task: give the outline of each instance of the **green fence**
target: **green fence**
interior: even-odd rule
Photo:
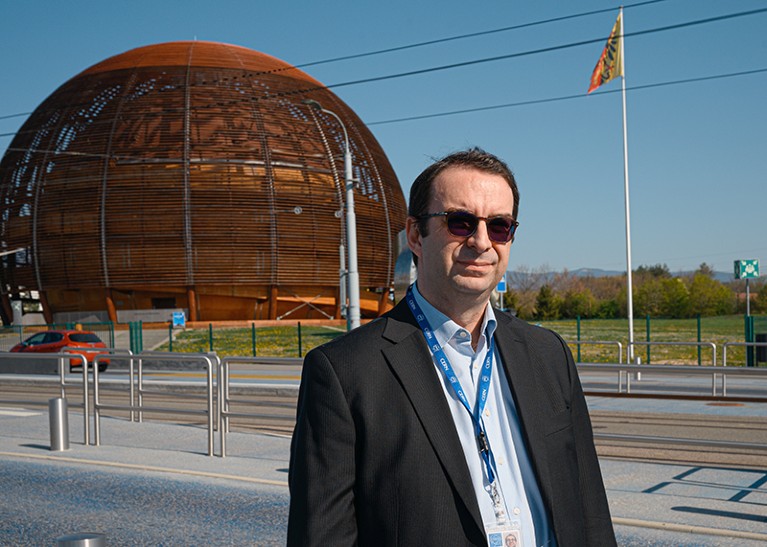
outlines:
[[[746,342],[753,343],[767,343],[767,316],[746,316],[744,319],[744,338]],[[752,346],[745,349],[747,366],[759,366],[759,364],[767,362],[767,348]]]
[[[302,357],[311,349],[344,334],[347,330],[340,328],[313,325],[309,326],[303,325],[300,322],[296,325],[273,327],[257,327],[253,325],[246,327],[214,327],[210,324],[204,328],[173,329],[170,325],[167,330],[167,341],[154,349],[161,351],[194,353],[203,352],[215,352],[221,357],[234,356]]]
[[[108,346],[130,349],[136,354],[147,349],[162,351],[193,353],[215,352],[220,356],[302,357],[310,350],[345,333],[345,328],[313,325],[292,324],[276,327],[227,327],[208,325],[198,328],[175,328],[171,326],[149,330],[140,322],[132,322],[118,330],[118,337],[113,323],[80,323],[82,329],[96,332]],[[767,316],[724,316],[686,319],[668,319],[648,317],[634,321],[634,341],[639,342],[714,342],[717,347],[717,362],[721,365],[722,345],[726,342],[752,342],[767,334]],[[543,321],[539,324],[560,333],[569,343],[578,362],[616,362],[618,353],[616,344],[582,344],[579,348],[575,341],[617,341],[623,345],[624,362],[628,344],[628,322],[625,318],[576,320]],[[711,350],[706,347],[680,347],[659,345],[647,346],[635,346],[635,356],[640,357],[643,363],[668,364],[711,364]],[[53,328],[75,328],[75,322],[63,324],[0,328],[0,350],[7,351],[13,346],[36,332]],[[764,366],[767,359],[759,359],[767,353],[767,347],[761,352],[753,347],[730,347],[728,351],[728,365]]]
[[[722,346],[725,342],[739,342],[754,341],[758,333],[767,333],[767,316],[753,316],[753,341],[744,330],[745,319],[743,315],[672,319],[646,317],[634,319],[634,342],[711,342],[717,345],[717,364],[721,364]],[[625,358],[628,341],[628,319],[596,319],[576,320],[542,321],[540,325],[558,332],[568,341],[577,360],[584,362],[615,362],[617,358],[617,347],[608,345],[576,345],[574,341],[618,341],[623,345]],[[705,346],[667,346],[659,345],[636,345],[633,352],[643,363],[668,364],[711,364],[711,350]],[[728,365],[748,365],[748,349],[754,355],[752,363],[764,366],[764,362],[757,362],[755,348],[733,347],[728,349]]]

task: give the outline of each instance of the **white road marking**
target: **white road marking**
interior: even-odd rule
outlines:
[[[14,408],[0,407],[0,415],[8,416],[21,417],[26,417],[37,416],[42,414],[42,412],[36,411],[31,411],[22,409]]]

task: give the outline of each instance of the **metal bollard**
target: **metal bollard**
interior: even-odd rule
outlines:
[[[50,451],[64,451],[70,449],[69,438],[68,411],[67,399],[63,398],[54,398],[49,400],[50,441],[51,439]]]
[[[78,533],[60,537],[57,540],[57,547],[106,547],[105,535],[98,533]]]

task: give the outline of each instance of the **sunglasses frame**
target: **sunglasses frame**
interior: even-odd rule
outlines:
[[[510,221],[510,225],[508,238],[504,240],[498,240],[492,237],[491,230],[487,229],[488,236],[490,240],[496,243],[507,243],[514,240],[516,230],[520,223],[509,216],[499,215],[488,217],[482,217],[470,212],[463,210],[452,210],[450,211],[444,211],[436,213],[426,214],[415,217],[419,220],[437,217],[445,217],[446,223],[449,231],[451,235],[467,239],[475,234],[479,225],[479,221],[484,221],[487,226],[495,219],[502,219],[505,221]],[[467,235],[456,234],[450,230],[450,224],[449,220],[451,215],[461,215],[469,218],[469,220],[474,219],[475,225],[473,230]]]

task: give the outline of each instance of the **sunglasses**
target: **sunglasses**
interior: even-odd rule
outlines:
[[[488,236],[491,241],[498,243],[506,243],[512,240],[519,224],[518,222],[507,216],[481,217],[465,211],[446,211],[437,213],[422,215],[418,217],[419,220],[429,218],[441,216],[446,217],[448,231],[454,236],[464,238],[468,238],[475,234],[480,220],[485,221],[487,229]]]

